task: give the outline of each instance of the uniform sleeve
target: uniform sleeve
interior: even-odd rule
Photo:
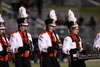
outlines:
[[[57,33],[56,35],[59,41],[59,37]]]
[[[7,37],[6,36],[6,40],[4,37],[5,43],[7,41],[8,44],[9,42],[9,41]]]
[[[71,48],[70,49],[71,42],[71,38],[70,37],[66,37],[64,40],[62,49],[63,53],[68,54],[69,54],[69,52]]]
[[[79,36],[80,40],[80,44],[81,52],[83,50],[82,43],[82,41],[80,37]]]
[[[59,41],[57,42],[61,42],[61,41],[58,34],[56,34],[57,39],[55,39]]]
[[[7,44],[8,42],[7,46],[10,46],[10,42],[8,38],[6,36]]]
[[[6,39],[9,44],[9,41],[7,37],[6,38]]]
[[[39,50],[43,52],[47,52],[47,48],[48,48],[46,45],[46,40],[44,36],[40,35],[38,39],[38,42]]]
[[[28,33],[28,40],[30,40],[32,44],[31,47],[31,49],[33,52],[34,48],[32,37],[30,33]]]
[[[94,41],[94,43],[93,47],[98,48],[100,48],[100,33],[98,33]]]
[[[14,54],[16,51],[17,45],[16,41],[16,37],[12,34],[10,37],[10,42],[11,46],[11,50]]]
[[[28,40],[32,41],[32,38],[30,33],[28,33]]]

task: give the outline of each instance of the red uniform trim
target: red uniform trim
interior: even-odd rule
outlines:
[[[0,57],[0,61],[8,61],[8,56],[4,56],[6,57]]]
[[[52,47],[53,47],[51,35],[52,34],[48,31],[46,30],[39,35],[42,35],[46,33],[48,33],[48,34],[50,38]],[[56,57],[57,51],[55,49],[54,54],[52,53],[49,54],[50,57]],[[53,41],[54,42],[56,42],[56,40],[53,34],[52,33]],[[41,54],[42,54],[41,50],[40,53]]]
[[[50,38],[52,46],[53,47],[52,41],[54,42],[56,42],[56,40],[53,34],[52,35],[51,34],[48,30],[47,32]],[[49,54],[49,56],[54,57],[56,57],[57,52],[56,51],[55,49],[54,54],[53,53]],[[53,40],[52,40],[51,36],[53,37]]]
[[[23,39],[23,35],[21,31],[18,32],[20,33],[22,40],[24,46],[24,40],[25,38],[25,43],[27,43],[27,37],[24,31],[24,37]],[[23,53],[19,56],[24,57],[28,57],[29,55],[29,51],[25,51],[25,53]]]
[[[41,35],[42,35],[48,31],[45,31],[40,34]]]
[[[73,35],[75,34],[70,34],[70,35],[74,40],[78,40],[77,36]],[[78,41],[79,48],[81,49],[80,43]],[[78,47],[76,42],[75,41],[76,45],[76,49]]]
[[[11,33],[12,34],[19,32],[18,31],[17,29],[16,31]]]
[[[0,61],[8,61],[8,56],[3,56],[5,57],[0,57]],[[2,36],[3,45],[1,41],[0,39],[0,42],[2,46],[2,49],[4,44],[6,47],[7,45],[5,41],[4,40]],[[3,49],[3,50],[4,50],[5,49]]]
[[[100,33],[99,31],[98,33]]]

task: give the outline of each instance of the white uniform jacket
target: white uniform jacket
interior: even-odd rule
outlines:
[[[78,48],[76,47],[76,43],[71,40],[73,39],[69,36],[68,36],[64,38],[63,46],[62,49],[63,53],[67,54],[71,54],[68,52],[72,49]],[[80,42],[79,41],[80,45],[80,50],[83,50],[82,45],[81,38],[79,36]]]
[[[47,30],[45,31],[39,35],[38,40],[38,44],[40,52],[42,51],[43,52],[47,52],[47,48],[50,47],[52,47],[52,43],[49,35],[51,33],[47,31]],[[56,41],[56,37],[54,35],[53,33],[53,35]],[[56,33],[56,35],[59,40],[59,37]]]
[[[100,31],[96,36],[96,38],[95,38],[93,47],[98,48],[100,48]]]
[[[19,31],[15,31],[17,32],[12,33],[10,37],[10,39],[11,49],[13,53],[17,53],[19,51],[17,51],[19,47],[23,47],[23,42],[20,34]],[[28,39],[29,40],[32,42],[32,39],[31,34],[27,33]],[[33,42],[32,45],[33,47]]]
[[[3,51],[3,48],[1,42],[0,43],[0,51]],[[6,40],[5,40],[4,36],[3,39],[5,42],[5,44],[7,39],[8,44],[9,42],[7,37]]]

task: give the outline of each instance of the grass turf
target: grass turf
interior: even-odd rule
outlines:
[[[100,61],[87,61],[86,64],[87,67],[100,67]],[[68,67],[68,63],[66,62],[67,63],[63,62],[60,62],[61,67]],[[40,67],[39,63],[32,63],[32,67]],[[13,64],[10,64],[10,67],[13,67]]]

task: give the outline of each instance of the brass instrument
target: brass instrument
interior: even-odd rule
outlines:
[[[53,32],[56,39],[56,43],[55,47],[57,50],[61,50],[62,49],[62,45],[60,45],[58,44],[62,44],[61,43],[57,37],[56,32],[54,30]]]
[[[7,48],[10,48],[12,46],[8,43],[5,33],[3,33],[3,36],[6,42],[7,46]],[[9,54],[11,51],[8,51]]]
[[[93,49],[93,51],[97,51],[95,53],[85,54],[86,55],[80,54],[79,53],[78,59],[90,60],[93,59],[100,59],[100,53],[97,49]]]
[[[8,48],[8,41],[7,41],[5,33],[3,33],[4,38],[6,42]]]
[[[100,54],[88,54],[86,55],[80,55],[79,54],[78,59],[83,60],[87,60],[96,59],[100,59]]]
[[[32,52],[32,42],[28,39],[28,35],[26,29],[25,32],[27,39],[27,44],[30,48],[29,49],[30,52]]]
[[[25,32],[27,38],[27,42],[29,45],[33,43],[28,39],[28,35],[26,29]]]

